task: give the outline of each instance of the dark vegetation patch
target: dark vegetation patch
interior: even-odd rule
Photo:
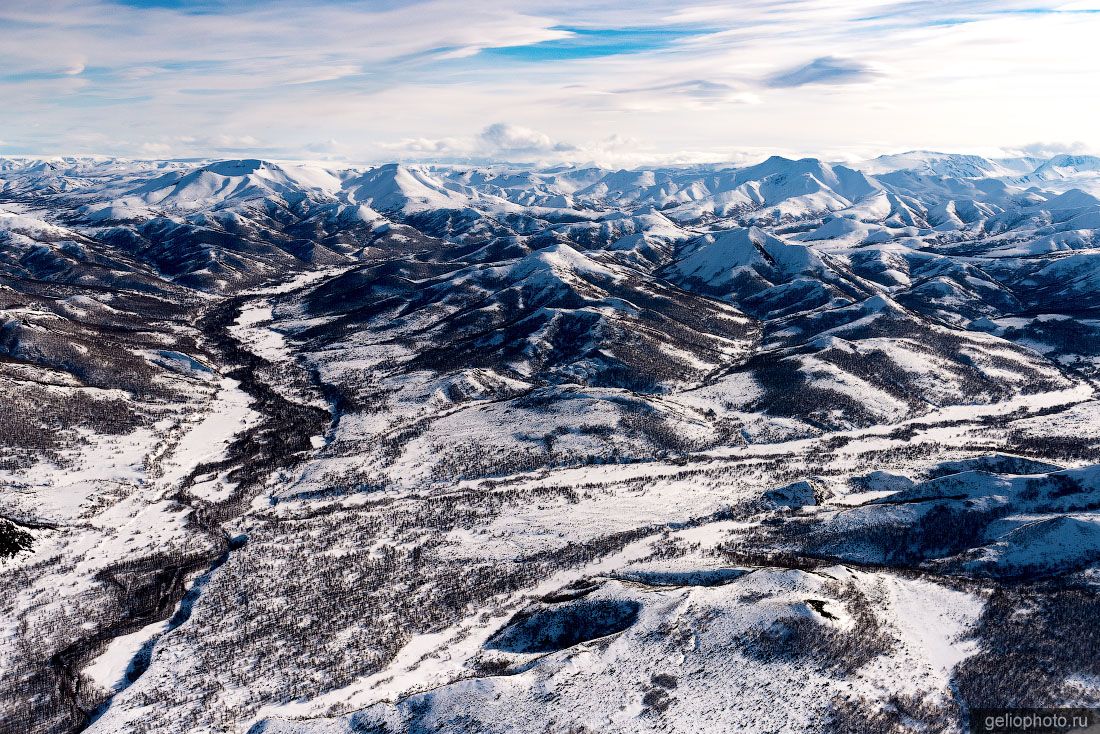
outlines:
[[[765,663],[809,664],[835,677],[846,677],[881,655],[888,653],[894,647],[894,641],[882,628],[874,612],[873,602],[852,583],[831,582],[826,589],[834,594],[853,619],[851,629],[841,629],[805,616],[782,617],[768,625],[751,630],[740,643],[742,653],[754,660]]]
[[[838,618],[833,614],[826,608],[827,602],[823,600],[813,599],[807,599],[806,603],[816,612],[827,619],[834,620]]]
[[[877,416],[864,404],[853,397],[837,391],[813,385],[808,376],[794,358],[778,358],[773,355],[756,355],[748,361],[745,368],[750,371],[763,390],[765,395],[748,407],[752,410],[762,411],[771,415],[795,417],[823,430],[831,430],[843,427],[842,422],[858,425],[869,425],[877,420]]]
[[[191,479],[215,472],[229,470],[228,479],[243,486],[238,489],[241,496],[225,506],[204,505],[199,512],[209,515],[208,522],[215,525],[243,509],[242,505],[260,482],[274,471],[300,462],[312,449],[311,437],[324,433],[331,419],[329,412],[311,405],[290,401],[275,390],[263,379],[265,370],[272,369],[268,361],[250,351],[230,335],[229,328],[235,321],[244,303],[243,297],[225,300],[208,312],[200,321],[200,328],[209,336],[224,362],[236,366],[226,374],[240,382],[240,388],[254,399],[252,409],[263,415],[261,422],[238,435],[227,450],[225,459],[199,466],[191,473]]]
[[[558,604],[583,598],[599,588],[599,584],[593,582],[585,579],[581,579],[573,582],[564,588],[552,593],[545,595],[541,598],[542,602],[548,604]]]
[[[938,700],[930,696],[922,697],[912,694],[891,694],[882,701],[873,701],[861,696],[847,697],[838,696],[831,701],[825,713],[822,730],[834,734],[914,734],[918,732],[937,732],[952,731],[960,716],[957,702],[948,694]]]
[[[30,549],[33,544],[33,537],[14,523],[4,519],[0,519],[0,558],[15,555],[22,551]]]
[[[640,603],[628,600],[586,599],[551,607],[522,612],[515,617],[485,644],[488,649],[517,653],[545,653],[558,651],[580,643],[624,631],[636,622],[641,609]]]
[[[734,568],[718,568],[681,571],[623,571],[616,575],[620,578],[653,586],[701,586],[705,587],[720,586],[730,583],[748,572],[744,569]]]
[[[95,397],[79,388],[49,389],[26,383],[21,383],[16,387],[2,391],[6,404],[0,412],[0,468],[20,469],[35,461],[55,456],[57,450],[74,446],[78,439],[73,428],[82,428],[106,435],[120,435],[128,433],[144,423],[145,419],[134,405],[122,399]]]
[[[675,699],[665,687],[659,686],[655,686],[646,690],[642,698],[642,702],[645,712],[651,714],[662,714],[671,706]]]
[[[962,661],[955,669],[954,682],[961,697],[970,708],[1055,707],[1074,701],[1083,706],[1099,706],[1100,699],[1094,687],[1073,685],[1071,678],[1092,679],[1100,675],[1100,630],[1096,623],[1100,616],[1100,596],[1094,586],[1078,586],[1050,582],[1036,585],[994,587],[986,603],[973,635],[978,644],[978,652]]]
[[[222,363],[236,366],[229,373],[254,400],[253,408],[265,416],[259,424],[237,436],[227,451],[227,459],[198,467],[189,479],[227,469],[231,481],[240,483],[235,494],[223,503],[202,502],[182,491],[173,498],[182,512],[189,504],[195,511],[189,521],[196,546],[183,553],[156,553],[107,567],[96,578],[107,591],[95,597],[104,607],[93,618],[98,624],[91,630],[75,625],[76,634],[68,634],[50,648],[29,651],[25,660],[40,667],[19,679],[17,699],[34,703],[20,708],[15,730],[22,734],[80,730],[88,725],[104,700],[104,692],[84,684],[80,671],[111,640],[172,616],[177,607],[189,617],[192,601],[185,597],[187,580],[226,563],[228,543],[220,524],[240,514],[271,471],[299,462],[311,447],[309,437],[322,432],[328,421],[328,412],[288,401],[263,381],[261,373],[269,365],[236,342],[226,328],[235,321],[242,302],[234,298],[216,305],[198,324],[209,337]],[[65,428],[87,424],[110,427],[123,422],[111,412],[115,405],[121,414],[130,405],[122,401],[87,401],[79,399],[64,407]],[[147,668],[153,648],[148,644],[132,662],[128,675],[132,681]],[[197,580],[192,593],[197,596],[200,584]]]
[[[824,522],[812,517],[777,518],[772,522],[761,526],[756,542],[764,547],[793,550],[812,557],[854,562],[870,559],[887,565],[910,566],[930,560],[954,555],[982,543],[983,533],[988,525],[1008,513],[1008,507],[989,508],[977,502],[957,502],[949,500],[931,500],[927,502],[913,503],[929,508],[925,511],[893,515],[884,507],[881,517],[866,517],[860,523],[845,522],[843,517]]]
[[[1058,471],[1065,467],[1025,457],[998,453],[956,461],[942,462],[928,471],[927,476],[932,479],[967,471],[981,471],[993,473],[1014,474],[1042,474]]]
[[[1100,442],[1095,438],[1077,435],[1038,435],[1019,429],[1014,429],[1009,431],[1006,437],[1006,444],[1012,451],[1047,458],[1047,457],[1063,461],[1100,461]]]
[[[1022,327],[1011,326],[1006,328],[1002,337],[1014,341],[1025,341],[1048,345],[1058,354],[1100,355],[1100,325],[1076,318],[1064,318],[1044,320],[1036,319],[1032,320]]]

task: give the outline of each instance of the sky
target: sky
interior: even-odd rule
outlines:
[[[879,2],[797,0],[673,1],[472,0],[284,2],[280,0],[0,0],[0,154],[102,154],[137,158],[236,157],[362,162],[431,160],[445,161],[591,162],[611,166],[743,161],[774,153],[848,160],[915,149],[1002,155],[1100,151],[1100,0],[994,2],[987,0]]]

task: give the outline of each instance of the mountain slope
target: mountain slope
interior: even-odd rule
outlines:
[[[965,731],[965,711],[981,706],[1100,705],[1094,621],[1097,617],[1100,324],[1100,176],[1086,157],[1030,161],[915,152],[851,166],[773,156],[757,164],[637,168],[404,165],[329,167],[255,160],[137,161],[101,158],[0,159],[0,639],[0,732],[546,731]]]

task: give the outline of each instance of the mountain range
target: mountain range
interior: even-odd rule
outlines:
[[[757,164],[641,168],[407,165],[352,167],[256,160],[147,161],[92,157],[0,158],[0,623],[0,732],[701,731],[964,731],[971,708],[1100,705],[1094,621],[1100,556],[1100,157],[999,158],[915,151],[854,163],[772,157]]]

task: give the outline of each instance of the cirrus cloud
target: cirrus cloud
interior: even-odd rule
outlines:
[[[766,86],[777,88],[788,88],[809,85],[825,85],[848,84],[869,81],[881,76],[880,72],[865,64],[855,60],[827,56],[816,58],[804,65],[775,74],[766,80]]]

